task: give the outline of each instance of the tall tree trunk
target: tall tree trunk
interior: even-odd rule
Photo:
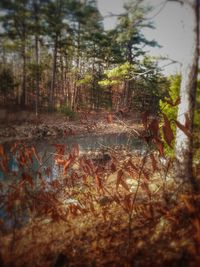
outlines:
[[[187,135],[181,130],[177,127],[176,138],[176,157],[179,164],[176,168],[176,174],[177,178],[184,179],[184,181],[190,181],[194,187],[194,180],[192,175],[193,137],[192,138],[194,112],[195,100],[197,77],[198,70],[199,48],[199,13],[198,0],[186,0],[184,3],[184,8],[189,12],[188,19],[189,23],[186,23],[185,30],[192,33],[192,36],[190,40],[190,46],[187,50],[187,52],[185,48],[185,60],[182,66],[182,78],[180,92],[180,96],[181,102],[178,108],[178,112],[177,119],[182,125],[187,125],[187,128],[191,135]],[[186,119],[188,116],[189,120]]]
[[[36,94],[35,103],[35,113],[37,118],[38,114],[39,100],[39,47],[38,36],[36,33],[35,38],[35,54],[36,66],[37,66],[36,70],[35,85]]]
[[[38,15],[39,9],[39,4],[38,0],[33,0],[33,3],[34,21],[36,27],[35,32],[35,61],[36,65],[35,82],[35,111],[36,117],[38,116],[39,98],[39,43],[38,32],[38,28],[40,31],[39,22],[39,13]]]
[[[95,109],[95,53],[92,60],[92,76],[91,91],[91,109]],[[93,46],[93,51],[95,51],[95,43]]]
[[[80,74],[80,49],[81,33],[81,25],[79,21],[78,24],[78,28],[77,45],[77,50],[76,67],[77,70],[76,71],[74,89],[74,93],[73,100],[74,100],[72,108],[74,109],[72,110],[76,110],[77,106],[77,101],[78,91],[79,89],[76,84],[79,78]]]
[[[22,84],[22,92],[21,96],[20,103],[22,107],[22,108],[26,106],[27,98],[26,86],[27,84],[27,72],[26,67],[27,61],[26,54],[26,50],[27,32],[27,25],[26,18],[24,17],[22,21],[21,39],[21,45],[22,45],[21,49],[23,64]],[[25,1],[21,1],[23,2],[23,7],[26,11],[26,3]],[[25,14],[24,12],[23,16],[25,16]]]
[[[129,108],[131,105],[132,92],[131,81],[127,80],[125,80],[123,84],[123,100],[122,104],[123,108]],[[126,58],[127,62],[130,62],[128,63],[133,64],[132,47],[132,42],[130,42],[127,44],[126,51]]]
[[[59,95],[60,104],[64,104],[63,102],[65,94],[64,89],[64,60],[62,55],[62,51],[61,50],[60,57],[60,61],[61,77],[61,81],[60,81],[61,83],[60,88],[61,86],[60,90]],[[60,98],[62,95],[63,97],[62,99]]]
[[[125,81],[126,92],[125,107],[130,108],[131,106],[131,102],[133,101],[131,101],[133,90],[132,86],[131,85],[131,81]],[[129,42],[127,46],[127,61],[131,64],[133,64],[132,46],[132,42]]]
[[[50,106],[53,110],[55,107],[55,80],[56,76],[57,62],[57,56],[58,40],[58,35],[56,35],[54,43],[53,61],[52,76],[52,78],[50,92]]]
[[[26,97],[27,99],[26,92],[26,75],[27,77],[26,72],[26,48],[25,39],[21,42],[23,42],[22,47],[22,53],[23,65],[22,72],[23,70],[22,79],[22,92],[21,96],[20,103],[22,107],[25,107],[26,103]]]

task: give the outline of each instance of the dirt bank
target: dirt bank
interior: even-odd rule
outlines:
[[[117,114],[113,114],[105,112],[98,113],[94,112],[88,113],[79,113],[76,120],[71,121],[65,116],[61,114],[42,114],[36,119],[33,113],[23,111],[22,113],[14,114],[9,114],[8,119],[1,122],[0,127],[0,143],[1,143],[19,140],[35,139],[39,139],[55,137],[62,137],[72,135],[80,135],[88,133],[94,134],[103,134],[125,132],[132,131],[135,135],[141,128],[141,126],[137,118],[136,118],[130,114],[125,117],[123,117]]]

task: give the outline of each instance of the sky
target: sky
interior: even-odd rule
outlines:
[[[162,47],[160,48],[152,48],[148,47],[147,49],[152,56],[167,56],[171,59],[179,62],[179,63],[170,65],[163,68],[164,74],[172,74],[180,71],[181,65],[179,64],[183,61],[185,52],[189,46],[190,38],[190,32],[185,25],[189,24],[190,20],[190,15],[180,4],[176,2],[172,2],[165,4],[166,0],[144,0],[143,2],[148,5],[152,5],[153,9],[147,16],[148,20],[153,22],[155,29],[145,29],[142,31],[146,38],[149,40],[155,39]],[[110,11],[114,14],[120,14],[123,10],[123,3],[127,0],[98,0],[98,4],[100,12],[104,16],[108,15]],[[105,28],[108,29],[113,28],[116,22],[116,17],[106,18],[104,24],[105,22]],[[163,66],[170,62],[161,62],[160,66]]]

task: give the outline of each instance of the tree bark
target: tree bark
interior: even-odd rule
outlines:
[[[26,49],[25,38],[22,42],[22,53],[23,65],[22,72],[23,70],[22,79],[22,91],[20,101],[21,107],[24,108],[26,104]]]
[[[57,61],[57,56],[58,36],[56,35],[54,43],[53,61],[52,76],[52,78],[50,92],[50,106],[53,110],[55,106],[55,98],[54,100],[55,94],[55,79],[56,75]]]
[[[74,92],[72,108],[74,110],[78,109],[77,108],[78,91],[79,89],[76,84],[77,80],[78,81],[80,73],[80,49],[81,33],[81,25],[79,21],[78,23],[78,28],[77,45],[77,49],[76,66],[76,71],[74,87]]]
[[[36,27],[35,38],[35,61],[36,65],[35,80],[35,111],[36,117],[38,116],[39,98],[39,40],[38,36],[39,20],[39,13],[38,15],[39,9],[39,4],[38,0],[33,0],[33,4],[34,18],[34,22]]]
[[[23,108],[26,106],[27,102],[27,93],[26,89],[27,83],[27,71],[26,66],[27,62],[26,53],[26,45],[27,37],[28,31],[27,33],[28,28],[27,27],[27,23],[25,15],[25,13],[22,15],[24,16],[23,18],[21,27],[22,27],[20,36],[21,38],[21,49],[23,64],[22,71],[23,69],[22,80],[22,92],[20,100],[21,107]],[[27,3],[23,2],[23,6],[24,10],[28,10],[26,8],[26,4]]]
[[[180,96],[181,102],[178,108],[178,112],[177,119],[182,125],[186,126],[187,130],[190,134],[186,135],[182,130],[177,127],[175,152],[178,165],[176,165],[176,178],[180,179],[183,181],[189,181],[195,187],[192,172],[193,141],[192,133],[193,131],[193,125],[194,113],[195,99],[197,79],[198,68],[199,50],[199,13],[198,0],[185,0],[183,8],[186,8],[189,14],[190,22],[186,23],[185,27],[185,31],[191,32],[192,36],[190,40],[190,46],[185,53],[185,59],[182,66],[182,76],[180,92]],[[187,116],[190,120],[185,120]]]
[[[37,33],[35,36],[35,57],[37,69],[36,70],[35,85],[36,89],[35,87],[36,92],[35,105],[35,112],[37,118],[38,115],[39,99],[39,48],[38,43],[39,45]]]

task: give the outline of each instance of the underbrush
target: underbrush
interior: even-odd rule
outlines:
[[[146,150],[139,154],[125,150],[121,151],[109,148],[100,152],[98,156],[80,155],[78,144],[74,146],[69,152],[63,144],[54,144],[55,153],[48,155],[44,158],[38,154],[34,146],[28,146],[22,142],[11,145],[10,152],[15,158],[19,171],[9,170],[9,156],[5,151],[4,147],[0,145],[1,168],[8,181],[1,185],[0,201],[2,218],[0,224],[1,235],[0,242],[0,260],[1,266],[155,266],[199,266],[200,260],[199,254],[200,244],[200,194],[183,191],[183,184],[173,181],[173,161],[164,157],[160,139],[155,139],[154,148],[149,142],[149,136],[140,136],[146,141]],[[54,174],[47,164],[47,159],[50,158],[57,168],[58,176]],[[147,126],[153,125],[156,130],[155,121]],[[35,160],[39,164],[34,168]]]
[[[78,114],[69,107],[66,105],[62,105],[62,106],[58,108],[58,112],[62,113],[64,115],[70,119],[71,120],[76,120],[78,118]]]

